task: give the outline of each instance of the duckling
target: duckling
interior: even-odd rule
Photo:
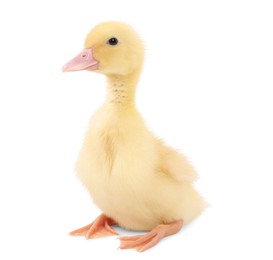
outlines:
[[[144,56],[144,47],[142,41],[133,28],[123,22],[105,22],[98,25],[87,34],[83,50],[63,67],[63,72],[86,70],[104,74],[108,79],[106,100],[103,106],[92,116],[76,165],[77,175],[89,192],[95,204],[104,212],[90,224],[74,231],[69,234],[83,236],[91,238],[118,234],[111,226],[118,225],[129,230],[149,232],[142,235],[120,238],[120,249],[134,248],[141,253],[157,244],[162,238],[176,233],[185,225],[200,215],[207,205],[192,185],[197,177],[195,170],[184,156],[174,149],[165,145],[163,141],[152,134],[148,129],[135,104],[135,91],[142,68]]]

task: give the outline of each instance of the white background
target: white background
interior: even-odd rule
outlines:
[[[272,1],[257,0],[201,1],[137,1],[107,0],[47,1],[1,1],[0,8],[0,209],[0,259],[90,259],[107,257],[111,259],[154,259],[160,257],[183,259],[272,259],[273,224],[272,202],[273,146],[273,93],[273,14]],[[196,167],[200,176],[196,186],[211,204],[210,208],[198,219],[174,236],[167,238],[154,248],[141,254],[133,250],[117,250],[119,242],[115,237],[93,240],[67,236],[68,232],[92,221],[99,213],[89,196],[74,175],[74,165],[89,118],[103,101],[105,94],[105,81],[103,76],[86,72],[61,74],[61,67],[82,49],[85,36],[92,27],[105,20],[121,20],[133,25],[141,35],[146,45],[146,62],[138,90],[138,106],[151,129],[171,145],[183,151]],[[118,230],[122,234],[128,234],[123,230]]]

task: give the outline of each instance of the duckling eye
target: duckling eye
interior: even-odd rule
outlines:
[[[114,38],[110,38],[107,43],[110,45],[117,45],[118,43],[118,39],[113,37]]]

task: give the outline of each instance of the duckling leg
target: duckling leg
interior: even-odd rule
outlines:
[[[117,232],[111,228],[112,225],[116,225],[117,224],[115,221],[108,217],[103,214],[100,215],[100,216],[95,219],[95,221],[90,224],[79,229],[73,231],[69,233],[70,235],[75,236],[85,236],[87,240],[88,239],[91,238],[95,238],[113,235],[117,235]]]
[[[176,233],[182,228],[183,224],[183,220],[178,220],[180,221],[175,221],[168,224],[163,224],[159,225],[153,229],[148,233],[144,235],[141,235],[129,237],[122,237],[120,238],[121,242],[120,248],[123,249],[135,248],[137,251],[142,252],[156,245],[161,239],[165,237]]]

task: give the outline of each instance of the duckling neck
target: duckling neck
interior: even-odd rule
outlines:
[[[115,106],[123,108],[126,107],[134,107],[135,103],[135,91],[138,79],[138,75],[137,74],[133,74],[131,75],[109,75],[108,78],[108,88],[107,99],[107,103]]]

